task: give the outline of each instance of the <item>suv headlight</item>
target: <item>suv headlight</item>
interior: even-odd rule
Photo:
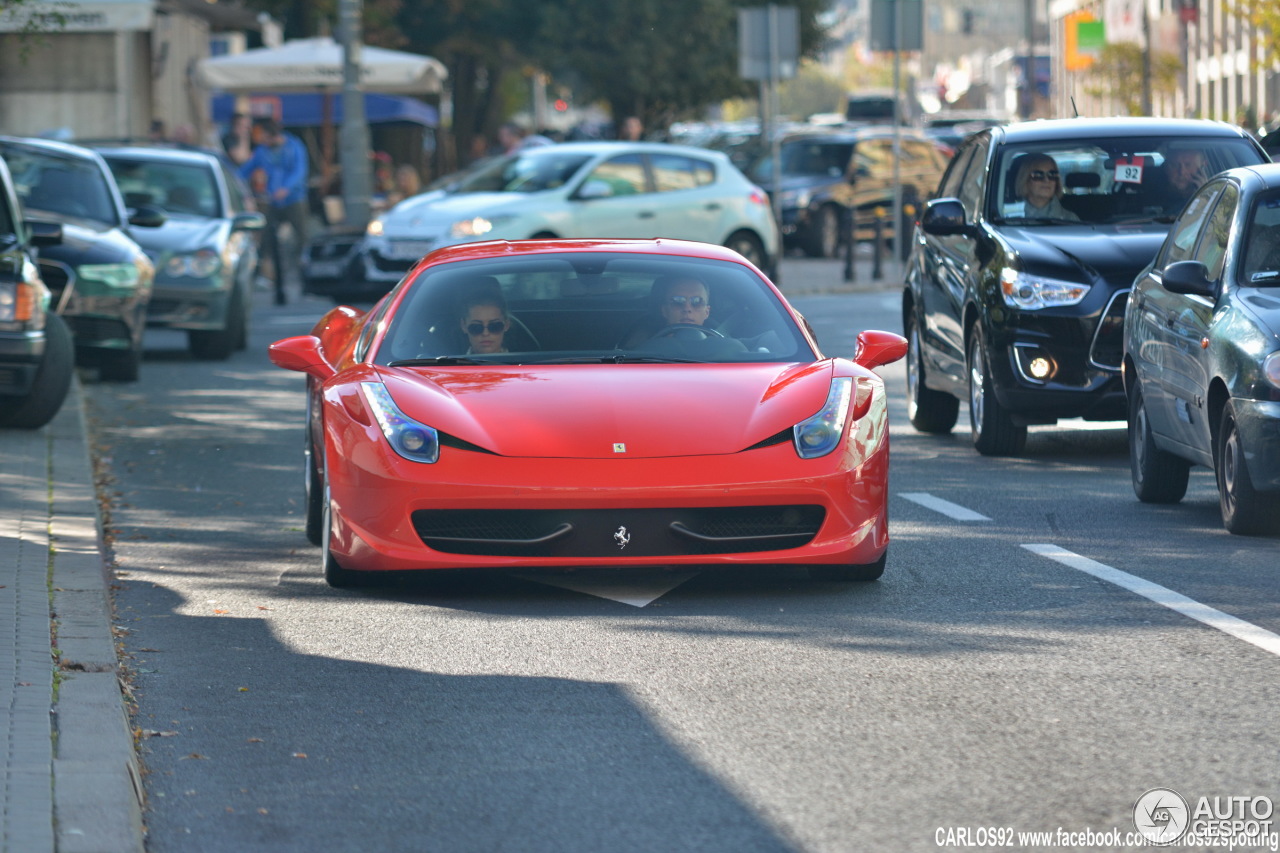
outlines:
[[[81,265],[76,271],[81,280],[118,288],[135,288],[140,282],[140,271],[138,266],[132,263]]]
[[[165,272],[171,277],[189,276],[199,278],[209,277],[217,273],[221,266],[221,260],[217,253],[210,249],[203,249],[190,254],[178,254],[170,257],[165,264]]]
[[[1090,285],[1031,275],[1012,268],[1004,268],[1001,273],[1001,288],[1004,301],[1008,306],[1026,310],[1033,310],[1074,305],[1080,303],[1090,291]]]
[[[853,379],[849,377],[833,379],[826,403],[817,414],[795,425],[793,429],[795,449],[801,458],[817,458],[831,453],[839,444],[843,431],[852,396]]]
[[[807,189],[784,191],[780,196],[780,206],[788,208],[807,208],[812,198],[811,190]]]
[[[1280,351],[1272,353],[1265,358],[1262,363],[1263,375],[1270,384],[1275,388],[1280,389]]]

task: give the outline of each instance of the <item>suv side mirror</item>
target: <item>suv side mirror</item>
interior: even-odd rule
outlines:
[[[167,215],[163,208],[150,204],[144,204],[138,206],[128,220],[130,225],[148,228],[154,228],[162,226],[167,221]]]
[[[940,198],[928,202],[920,222],[921,229],[927,234],[934,236],[968,235],[972,232],[971,226],[967,225],[964,207],[957,198]]]
[[[231,224],[232,231],[258,231],[263,230],[266,226],[266,220],[264,215],[259,212],[242,212],[236,214],[233,218]]]

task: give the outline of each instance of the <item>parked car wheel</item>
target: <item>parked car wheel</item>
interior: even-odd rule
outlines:
[[[914,428],[922,432],[936,434],[948,434],[958,421],[959,400],[948,394],[927,388],[924,383],[923,353],[920,344],[918,322],[912,313],[906,321],[906,335],[908,342],[908,350],[906,360],[906,372],[908,416]]]
[[[1256,491],[1252,484],[1232,405],[1228,402],[1223,412],[1217,436],[1216,459],[1216,476],[1219,492],[1221,513],[1224,526],[1230,533],[1242,535],[1256,535],[1280,531],[1280,501],[1274,496]]]
[[[1190,463],[1157,447],[1153,437],[1140,383],[1135,385],[1129,399],[1129,415],[1128,432],[1132,481],[1135,494],[1141,502],[1168,504],[1179,502],[1185,495],[1189,479]]]
[[[812,579],[822,581],[843,581],[866,582],[878,580],[884,573],[887,560],[887,551],[874,563],[859,565],[814,565],[809,567],[809,574]]]
[[[103,381],[120,382],[133,382],[138,380],[142,355],[140,344],[136,344],[129,349],[117,350],[103,350],[98,354],[99,376]]]
[[[985,353],[981,329],[975,327],[970,341],[968,363],[969,389],[969,408],[973,445],[980,454],[990,456],[1015,456],[1021,453],[1026,444],[1027,426],[1015,424],[1010,414],[1000,403],[996,395]]]
[[[46,318],[44,356],[36,372],[30,393],[24,397],[0,396],[0,426],[24,429],[34,429],[44,426],[55,416],[61,407],[69,389],[74,363],[74,347],[71,334],[64,321],[57,314],[49,313]]]
[[[739,253],[759,269],[766,270],[767,261],[762,244],[757,236],[745,231],[739,231],[730,236],[725,246]]]
[[[802,248],[807,256],[820,258],[831,258],[837,255],[840,242],[840,219],[839,210],[833,205],[828,204],[819,209],[811,229],[806,233]]]
[[[223,328],[207,330],[192,330],[188,332],[188,346],[193,357],[203,360],[225,360],[229,358],[246,334],[244,326],[247,322],[247,314],[243,300],[237,289],[233,294],[227,310],[226,322]]]

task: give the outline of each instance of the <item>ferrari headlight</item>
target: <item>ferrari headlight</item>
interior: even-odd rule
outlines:
[[[1265,358],[1262,363],[1263,371],[1263,375],[1270,384],[1275,388],[1280,389],[1280,351],[1272,353]]]
[[[481,237],[487,235],[496,228],[509,222],[515,218],[512,214],[488,217],[478,216],[453,223],[450,227],[450,236],[455,237]]]
[[[362,386],[371,409],[384,435],[391,446],[399,455],[412,461],[431,464],[438,460],[439,452],[438,432],[434,429],[409,418],[398,409],[384,385],[378,382],[363,382]]]
[[[853,378],[843,377],[833,380],[827,400],[822,409],[815,415],[798,424],[793,428],[796,451],[801,458],[817,458],[831,453],[839,444],[843,431],[852,396]]]
[[[164,269],[169,277],[176,277],[189,276],[199,278],[207,278],[217,273],[221,267],[221,260],[217,253],[210,249],[202,249],[194,253],[173,255],[166,261]]]
[[[87,282],[92,282],[118,288],[133,288],[138,285],[140,277],[139,267],[132,263],[82,265],[76,269],[78,277]]]
[[[1012,268],[1006,268],[1001,271],[1001,287],[1004,300],[1007,305],[1024,310],[1033,310],[1074,305],[1080,303],[1090,291],[1090,285],[1030,275]]]

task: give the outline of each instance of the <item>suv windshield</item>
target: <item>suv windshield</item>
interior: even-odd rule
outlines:
[[[38,219],[41,214],[96,221],[111,226],[120,225],[119,218],[106,177],[96,164],[90,161],[14,146],[2,146],[0,150],[7,162],[14,179],[15,187],[25,209]]]
[[[1074,140],[1002,146],[992,167],[988,197],[992,221],[1024,224],[1076,222],[1104,224],[1147,222],[1171,222],[1196,188],[1213,175],[1230,168],[1259,163],[1259,155],[1247,140],[1197,137],[1128,137],[1114,139]],[[1183,177],[1175,173],[1184,159],[1192,160],[1197,168]]]
[[[838,177],[844,174],[854,149],[854,143],[829,140],[809,140],[785,140],[780,147],[780,158],[782,174],[790,176],[809,176]],[[766,182],[772,178],[773,168],[772,157],[766,153],[755,160],[748,173],[755,181]]]

